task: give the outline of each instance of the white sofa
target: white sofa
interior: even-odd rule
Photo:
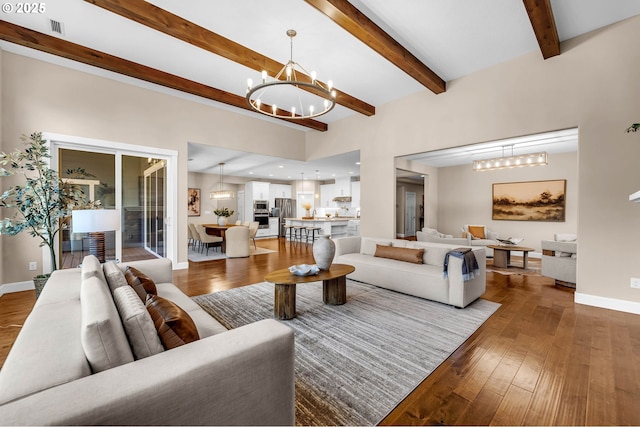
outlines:
[[[172,264],[166,259],[140,261],[117,265],[123,270],[127,264],[134,267],[154,280],[158,295],[172,301],[188,313],[197,328],[200,340],[135,360],[131,334],[124,333],[122,324],[102,268],[95,257],[86,257],[81,268],[54,271],[25,322],[0,372],[0,425],[43,425],[47,424],[80,425],[290,425],[294,424],[294,337],[291,329],[272,319],[262,321],[228,331],[172,284]],[[96,368],[94,349],[86,343],[97,338],[86,336],[96,327],[110,366]],[[108,313],[108,318],[89,324],[98,312]],[[101,307],[97,310],[93,305],[94,298],[100,300]],[[158,339],[147,333],[146,338]]]
[[[448,244],[462,246],[470,246],[467,237],[461,237],[457,238],[452,235],[443,234],[434,229],[424,227],[421,231],[416,231],[416,237],[417,241],[429,242],[438,243]]]
[[[482,295],[486,288],[486,262],[484,248],[472,248],[478,264],[479,272],[473,279],[464,282],[462,272],[462,259],[449,256],[447,277],[442,273],[446,252],[461,246],[426,242],[353,236],[334,239],[336,251],[333,263],[341,263],[355,266],[355,271],[346,277],[396,291],[462,308],[468,305]],[[376,245],[392,246],[404,248],[425,249],[422,264],[418,264],[374,256]]]

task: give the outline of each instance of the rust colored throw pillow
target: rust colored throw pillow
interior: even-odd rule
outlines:
[[[127,282],[136,292],[144,304],[146,301],[148,294],[157,295],[157,290],[155,284],[152,279],[145,275],[135,268],[131,267],[127,267],[124,273]]]
[[[423,264],[423,255],[425,251],[424,249],[417,249],[397,247],[380,245],[376,245],[376,250],[374,256],[377,257],[387,258],[401,261],[419,264]]]
[[[149,294],[147,298],[146,305],[148,311],[152,319],[163,347],[167,350],[178,347],[187,343],[199,340],[199,336],[196,325],[188,314],[173,302],[164,298],[155,295]]]
[[[470,226],[472,225],[468,226],[469,232],[475,239],[486,239],[485,234],[485,227],[483,226]]]

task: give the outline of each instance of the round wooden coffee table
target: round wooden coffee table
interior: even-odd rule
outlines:
[[[506,268],[511,266],[510,261],[510,251],[519,251],[523,252],[523,263],[522,268],[527,270],[528,258],[528,252],[534,251],[534,248],[512,245],[489,245],[486,247],[494,249],[493,266],[500,268]]]
[[[319,274],[308,276],[298,276],[291,273],[288,268],[276,270],[265,275],[265,281],[275,284],[274,301],[274,317],[281,320],[288,320],[296,317],[296,285],[300,283],[305,283],[314,282],[322,280],[323,284],[323,300],[324,304],[339,305],[346,303],[346,275],[355,271],[355,267],[344,264],[332,264],[328,270],[320,270]]]

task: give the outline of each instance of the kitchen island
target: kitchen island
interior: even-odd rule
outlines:
[[[316,227],[320,228],[319,232],[316,232],[316,237],[319,235],[328,235],[332,238],[347,236],[349,219],[354,219],[352,218],[331,217],[322,219],[320,218],[311,219],[293,218],[285,218],[285,224],[289,226]],[[285,236],[289,239],[289,235]]]

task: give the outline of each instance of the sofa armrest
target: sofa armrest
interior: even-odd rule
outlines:
[[[462,258],[450,257],[448,267],[447,274],[449,282],[449,300],[452,305],[462,308],[479,298],[486,290],[486,258],[485,249],[481,247],[472,249],[477,261],[479,270],[473,279],[466,281],[463,280],[462,269]]]
[[[360,253],[360,248],[361,238],[358,236],[352,236],[350,237],[344,237],[333,239],[335,246],[335,257],[346,254],[351,253]]]
[[[497,241],[498,237],[499,239],[499,234],[498,232],[490,231],[487,230],[486,237],[486,239],[491,240]]]
[[[290,328],[272,319],[267,319],[197,341],[162,353],[73,381],[0,406],[0,417],[3,425],[48,424],[83,425],[292,425],[294,421],[294,335]]]
[[[173,283],[173,276],[172,261],[167,258],[157,258],[159,259],[154,259],[135,261],[128,262],[119,264],[119,266],[123,271],[128,266],[135,268],[145,274],[156,283]]]

